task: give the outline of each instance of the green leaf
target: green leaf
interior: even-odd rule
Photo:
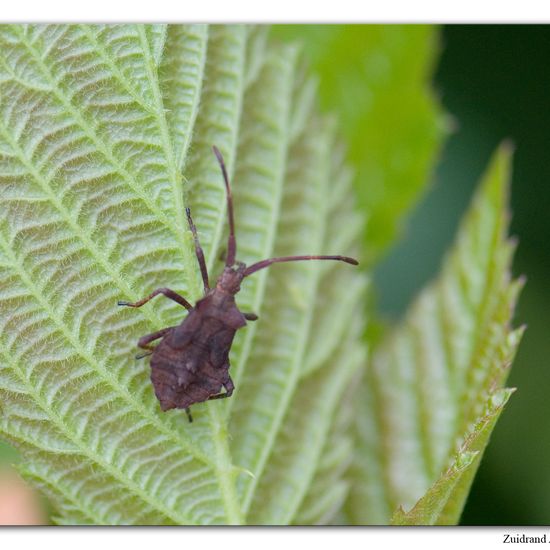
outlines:
[[[273,27],[274,36],[300,40],[314,72],[318,74],[320,102],[325,111],[338,113],[339,130],[345,138],[348,146],[347,158],[356,171],[355,188],[361,209],[368,212],[369,218],[365,231],[362,259],[373,263],[396,239],[406,216],[427,187],[442,140],[451,125],[444,116],[429,84],[439,52],[438,30],[433,26],[416,25],[284,25]]]
[[[268,43],[265,29],[238,26],[86,25],[29,26],[7,24],[0,28],[0,342],[0,432],[22,454],[21,472],[48,495],[56,509],[56,522],[70,524],[184,524],[291,523],[307,516],[313,523],[330,517],[344,498],[350,436],[340,437],[327,463],[327,453],[339,425],[349,425],[350,417],[335,414],[348,384],[366,358],[360,339],[364,321],[362,296],[367,282],[356,268],[336,262],[289,264],[260,272],[245,283],[237,300],[243,311],[253,311],[261,317],[238,334],[230,359],[237,388],[232,398],[193,406],[194,422],[189,425],[181,411],[161,412],[150,383],[148,362],[133,360],[138,337],[182,321],[182,309],[160,298],[138,310],[117,310],[117,299],[138,300],[159,286],[171,287],[192,302],[201,296],[202,285],[184,209],[191,206],[213,283],[226,230],[226,205],[222,178],[210,148],[214,143],[223,151],[234,188],[239,258],[247,263],[284,252],[356,254],[363,221],[354,212],[351,182],[330,124],[314,108],[314,88],[297,68],[297,49]],[[334,491],[313,511],[308,504],[322,489],[327,468]]]
[[[449,467],[438,479],[407,514],[400,506],[392,518],[391,523],[397,525],[452,525],[457,523],[461,513],[473,479],[492,430],[512,392],[510,389],[502,389],[493,393],[487,404],[487,410],[475,423],[472,431],[468,434]]]
[[[458,523],[467,492],[492,428],[508,396],[501,388],[504,382],[522,331],[512,329],[510,324],[521,281],[511,281],[510,266],[514,245],[505,239],[508,226],[507,206],[510,153],[508,146],[502,146],[495,156],[459,232],[455,246],[446,260],[440,278],[422,292],[402,322],[375,352],[358,396],[357,427],[358,453],[352,471],[353,486],[347,512],[354,523],[387,523],[397,508],[412,509],[408,514],[400,510],[393,520],[398,523]]]

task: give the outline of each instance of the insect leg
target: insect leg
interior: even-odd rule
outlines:
[[[227,397],[231,396],[233,392],[235,387],[233,382],[230,376],[228,374],[228,380],[227,382],[223,384],[225,388],[227,393],[225,394]]]
[[[227,398],[231,396],[234,390],[234,384],[230,376],[228,376],[228,380],[223,385],[226,391],[225,393],[221,393],[210,396],[207,400],[211,400],[218,399]]]
[[[118,301],[118,305],[121,306],[136,307],[135,308],[143,306],[144,304],[148,302],[156,296],[162,294],[168,298],[176,302],[184,307],[189,311],[193,309],[193,306],[184,298],[172,290],[168,288],[158,288],[148,296],[141,300],[134,303],[129,302],[120,300]]]
[[[254,321],[258,320],[258,316],[256,314],[252,313],[243,313],[243,314],[245,318],[246,319],[250,321]]]
[[[175,327],[168,327],[163,329],[145,336],[141,337],[138,342],[138,347],[148,350],[154,350],[155,348],[150,346],[150,343],[162,337]]]
[[[207,398],[207,400],[211,400],[227,398],[232,394],[228,393],[220,393],[211,396]]]
[[[209,290],[209,282],[208,273],[203,250],[199,242],[197,231],[192,219],[190,209],[186,207],[186,213],[189,226],[193,236],[196,254],[200,269],[205,293]]]
[[[185,410],[186,413],[188,418],[189,423],[192,423],[193,421],[193,419],[190,408],[188,407],[186,407]]]

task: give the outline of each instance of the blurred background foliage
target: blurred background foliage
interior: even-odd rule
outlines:
[[[377,308],[386,319],[394,320],[401,314],[418,290],[437,273],[443,253],[452,241],[460,217],[493,150],[504,139],[511,139],[516,147],[512,193],[512,233],[521,240],[515,262],[515,275],[526,274],[528,282],[519,304],[516,324],[526,323],[528,327],[508,384],[518,388],[497,426],[477,476],[462,519],[464,525],[548,524],[550,520],[550,428],[549,369],[550,341],[544,312],[550,310],[550,286],[547,275],[550,267],[550,185],[550,163],[546,161],[550,123],[550,110],[546,108],[550,90],[550,73],[546,67],[550,54],[550,26],[445,26],[440,28],[424,26],[285,26],[274,27],[273,35],[281,40],[302,41],[305,57],[318,77],[322,110],[335,115],[349,150],[348,157],[357,174],[358,198],[361,206],[375,211],[367,230],[377,237],[369,252],[369,259],[383,258],[375,273]],[[395,93],[374,104],[365,80],[372,84],[393,77]],[[403,146],[384,172],[380,171],[380,161],[398,132]],[[362,129],[369,120],[379,120],[388,131],[365,144]],[[397,244],[382,256],[398,229],[393,222],[422,197],[419,203],[401,227]],[[16,461],[14,451],[0,442],[0,463]],[[386,59],[375,52],[381,46],[394,62],[391,72]]]
[[[307,65],[319,80],[318,94],[321,105],[325,112],[335,115],[340,133],[344,136],[350,162],[354,169],[357,195],[360,207],[369,214],[366,239],[368,245],[363,252],[362,263],[376,261],[386,247],[394,242],[403,215],[407,213],[429,183],[429,176],[436,161],[447,124],[443,113],[429,84],[439,52],[438,32],[435,28],[426,26],[370,25],[340,25],[320,26],[273,26],[273,34],[282,39],[302,42]]]
[[[347,26],[281,26],[273,30],[280,38],[299,40],[319,79],[321,103],[324,111],[335,113],[349,147],[349,158],[358,174],[359,199],[363,206],[370,206],[360,188],[365,184],[380,189],[379,173],[369,174],[369,162],[391,138],[392,127],[398,124],[401,107],[411,101],[409,89],[389,98],[378,116],[387,116],[388,135],[379,135],[379,143],[363,143],[361,131],[370,94],[363,80],[370,69],[384,75],[383,67],[374,68],[363,65],[374,35],[399,36],[408,43],[400,64],[401,71],[414,71],[423,47],[431,47],[434,57],[425,68],[425,87],[430,82],[445,112],[453,118],[450,126],[442,117],[439,129],[452,128],[432,172],[427,192],[407,220],[398,242],[383,259],[376,271],[377,308],[388,319],[397,319],[419,289],[436,274],[444,252],[451,243],[460,217],[493,150],[504,139],[511,139],[516,148],[512,189],[512,232],[520,242],[514,265],[514,273],[528,276],[516,316],[516,324],[528,324],[508,385],[518,388],[496,428],[481,465],[461,521],[466,525],[510,525],[548,524],[550,520],[550,431],[547,420],[550,416],[549,326],[545,319],[550,308],[550,285],[548,279],[550,264],[550,164],[547,160],[550,122],[549,100],[550,74],[546,66],[550,55],[550,27],[533,25],[450,25],[437,28],[421,26],[397,27]],[[420,124],[411,128],[408,145],[418,162],[411,174],[412,186],[419,185],[416,179],[432,161],[429,148],[419,150],[413,137],[424,130]],[[407,182],[397,173],[387,175],[394,191],[407,193]],[[372,221],[382,229],[378,252],[391,237],[383,232],[384,217]],[[430,136],[432,152],[441,133],[432,131]],[[414,91],[419,110],[434,108],[423,104]]]

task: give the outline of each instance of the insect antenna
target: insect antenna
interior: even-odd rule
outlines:
[[[343,256],[336,255],[302,255],[300,256],[290,256],[271,258],[257,262],[246,268],[244,272],[244,277],[248,276],[275,263],[295,261],[316,260],[330,260],[341,261],[353,265],[358,265],[358,261],[352,258]]]
[[[186,207],[186,213],[189,226],[193,236],[196,256],[199,264],[202,279],[205,293],[209,290],[209,281],[208,272],[205,259],[203,250],[200,245],[196,228],[192,219],[190,209]]]
[[[236,257],[236,243],[235,232],[232,197],[230,185],[225,163],[222,155],[218,148],[214,145],[212,148],[220,166],[225,184],[227,197],[227,205],[229,224],[229,233],[227,249],[227,253],[225,265],[229,267],[234,265]]]

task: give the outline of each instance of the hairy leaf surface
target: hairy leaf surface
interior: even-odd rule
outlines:
[[[56,522],[71,524],[182,524],[291,523],[307,512],[311,522],[322,521],[342,501],[345,491],[338,489],[313,511],[307,503],[323,481],[319,476],[328,466],[323,452],[335,428],[335,410],[350,379],[365,360],[361,343],[363,278],[351,265],[291,264],[263,271],[246,281],[237,299],[243,311],[255,311],[261,319],[238,334],[231,356],[237,389],[233,399],[196,405],[192,425],[179,410],[161,413],[150,383],[148,361],[134,361],[138,337],[180,322],[186,311],[160,297],[138,310],[116,308],[117,299],[137,300],[160,286],[169,286],[193,302],[201,296],[202,285],[184,209],[191,207],[214,283],[226,234],[226,208],[223,182],[210,147],[215,144],[223,151],[234,186],[239,259],[249,262],[285,252],[354,254],[362,226],[354,211],[348,178],[333,138],[333,127],[315,112],[311,83],[297,69],[297,49],[268,43],[266,29],[238,26],[88,25],[6,25],[0,28],[0,182],[3,203],[0,212],[0,433],[23,453],[22,473],[48,494],[56,510]],[[348,435],[332,455],[334,487],[346,487],[343,477],[350,440]],[[345,306],[325,307],[327,296],[337,301],[345,294]],[[348,319],[354,319],[354,330],[345,330]]]

